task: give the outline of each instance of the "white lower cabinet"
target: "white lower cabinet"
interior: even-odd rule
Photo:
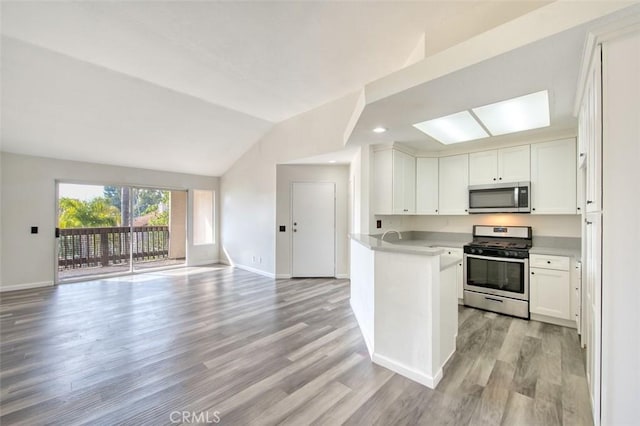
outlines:
[[[438,247],[444,251],[443,255],[451,256],[455,256],[460,259],[456,266],[456,289],[458,299],[463,299],[463,248]]]
[[[569,270],[570,258],[559,256],[537,255],[532,254],[530,257],[530,264],[533,265],[530,269],[530,313],[566,320],[571,320],[571,278]]]

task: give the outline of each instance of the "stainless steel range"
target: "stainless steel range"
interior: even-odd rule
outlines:
[[[528,319],[529,315],[529,250],[532,244],[532,227],[510,226],[495,226],[475,225],[473,229],[473,241],[464,246],[464,305]]]

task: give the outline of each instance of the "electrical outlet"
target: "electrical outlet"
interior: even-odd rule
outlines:
[[[378,229],[382,228],[382,220],[376,220],[376,228]]]

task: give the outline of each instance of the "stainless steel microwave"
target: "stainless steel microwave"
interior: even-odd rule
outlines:
[[[469,213],[529,213],[531,210],[531,199],[530,182],[517,182],[513,183],[505,183],[485,185],[479,185],[469,186]]]

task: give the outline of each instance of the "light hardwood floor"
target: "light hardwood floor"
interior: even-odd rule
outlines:
[[[446,368],[444,378],[434,391],[372,364],[349,305],[349,281],[328,279],[274,280],[227,267],[195,268],[1,294],[0,301],[1,335],[0,382],[0,424],[14,424],[169,424],[214,421],[229,425],[308,424],[547,425],[592,425],[583,361],[575,330],[496,315],[468,308],[459,308],[458,350]]]

